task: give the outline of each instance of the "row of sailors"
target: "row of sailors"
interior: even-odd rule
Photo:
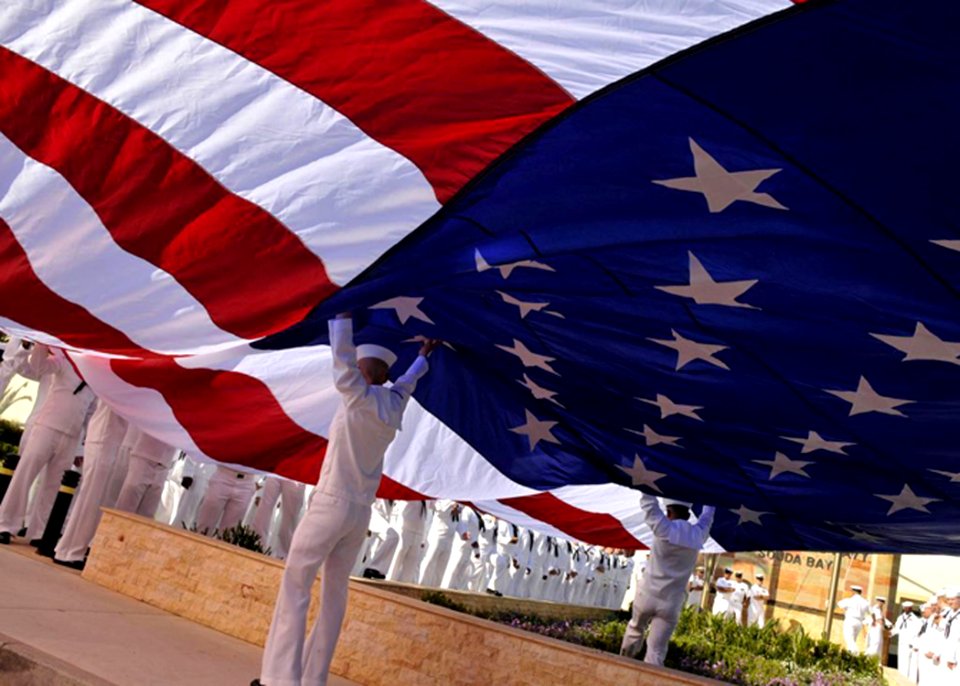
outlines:
[[[893,624],[890,634],[898,640],[898,670],[908,679],[923,686],[960,686],[960,627],[960,587],[942,589],[919,608],[920,614],[916,614],[914,604],[908,601],[902,604],[902,612]]]
[[[210,534],[244,523],[252,527],[277,557],[285,557],[295,527],[304,509],[306,490],[304,484],[193,460],[134,426],[96,399],[61,351],[43,345],[27,346],[15,340],[8,343],[1,368],[8,377],[14,372],[39,382],[37,403],[27,421],[20,446],[21,459],[0,507],[0,543],[5,543],[25,525],[28,539],[41,538],[64,471],[68,469],[82,446],[83,477],[55,553],[55,562],[81,568],[104,505]],[[567,603],[621,608],[631,585],[633,560],[626,556],[526,530],[451,501],[393,503],[379,499],[374,505],[368,540],[357,561],[357,571],[397,581]]]
[[[498,595],[618,609],[623,605],[633,577],[634,562],[632,558],[614,551],[581,544],[529,530],[449,500],[396,502],[379,499],[374,504],[367,540],[354,569],[354,574],[425,586],[482,592]]]
[[[764,586],[765,576],[760,570],[754,574],[755,579],[752,584],[744,580],[743,572],[734,570],[729,567],[725,567],[722,575],[713,582],[713,589],[715,593],[711,611],[715,615],[722,616],[742,625],[763,627],[765,623],[766,605],[770,597],[769,590]],[[704,566],[697,566],[688,583],[687,605],[694,607],[701,607],[706,583]]]

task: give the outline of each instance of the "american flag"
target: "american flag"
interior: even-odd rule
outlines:
[[[422,336],[445,339],[386,459],[383,496],[455,498],[554,533],[619,547],[643,547],[636,488],[720,507],[713,536],[726,549],[950,550],[958,545],[960,462],[960,238],[954,189],[960,64],[950,48],[959,10],[945,3],[748,1],[550,2],[207,0],[27,0],[0,8],[0,328],[65,347],[95,392],[145,430],[193,454],[314,481],[337,397],[331,383],[325,319],[347,308],[357,313],[360,339],[390,343],[409,363]]]

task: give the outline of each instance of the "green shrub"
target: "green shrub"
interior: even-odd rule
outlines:
[[[11,446],[15,449],[19,444],[23,431],[22,425],[8,420],[0,419],[0,444],[7,444]],[[0,446],[1,449],[7,446]]]

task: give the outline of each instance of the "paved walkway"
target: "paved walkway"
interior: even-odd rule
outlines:
[[[0,642],[10,642],[20,644],[95,676],[114,686],[245,686],[258,674],[261,652],[259,648],[84,581],[77,572],[58,566],[34,554],[32,547],[16,544],[0,547]],[[332,676],[330,686],[357,686],[352,682]]]

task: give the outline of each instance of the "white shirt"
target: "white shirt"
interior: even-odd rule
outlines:
[[[42,345],[35,345],[31,353],[29,363],[39,376],[51,374],[50,386],[33,422],[34,426],[44,426],[66,434],[79,436],[89,407],[95,397],[89,386],[83,383],[62,351]]]
[[[764,601],[769,597],[769,593],[767,589],[759,584],[753,584],[750,589],[749,595],[750,601],[750,609],[755,613],[762,613],[764,608]]]
[[[838,606],[844,610],[844,621],[850,623],[863,623],[870,613],[870,606],[868,601],[860,595],[855,593],[855,594],[838,602]]]
[[[684,599],[686,592],[686,584],[695,565],[699,552],[708,536],[714,517],[714,507],[705,506],[696,525],[686,521],[668,519],[661,509],[655,496],[642,494],[641,503],[646,523],[655,537],[642,582],[644,591],[663,600]]]
[[[351,319],[336,319],[329,322],[330,339],[333,353],[333,369],[335,386],[342,396],[342,402],[333,419],[329,431],[329,443],[317,486],[320,492],[365,505],[372,503],[381,479],[384,453],[400,428],[402,415],[418,380],[429,370],[426,358],[420,355],[406,373],[390,387],[368,385],[358,368]]]
[[[141,430],[135,428],[135,433],[131,434],[129,430],[124,437],[124,442],[130,441],[129,453],[131,457],[135,457],[163,465],[171,466],[176,456],[176,449]]]
[[[99,399],[87,426],[86,444],[103,444],[119,446],[127,430],[127,421],[112,411],[110,407]]]

